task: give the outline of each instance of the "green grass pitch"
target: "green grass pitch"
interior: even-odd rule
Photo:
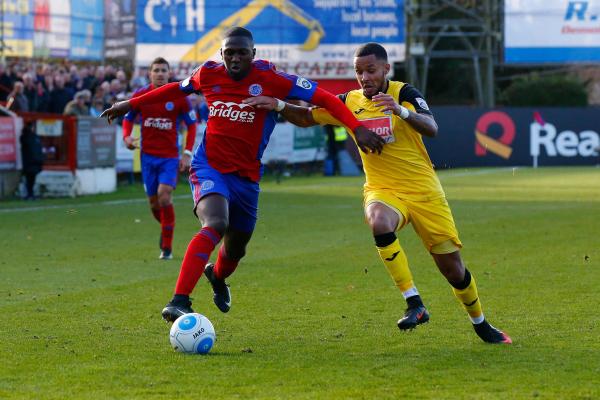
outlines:
[[[195,310],[208,316],[216,327],[217,341],[209,356],[189,356],[174,352],[169,345],[167,325],[160,319],[160,310],[170,298],[185,247],[199,225],[191,213],[191,199],[185,182],[176,190],[175,260],[158,261],[158,227],[147,207],[141,185],[121,187],[117,193],[83,198],[0,203],[0,399],[399,399],[600,399],[600,318],[596,312],[600,301],[600,168],[454,169],[440,173],[464,246],[463,257],[477,280],[484,310],[491,323],[509,332],[515,343],[511,346],[486,345],[476,337],[466,316],[409,225],[400,235],[419,289],[432,317],[430,322],[409,333],[399,333],[395,323],[404,311],[404,302],[379,260],[368,228],[363,221],[361,203],[362,178],[292,178],[280,184],[267,181],[262,186],[259,222],[246,258],[230,280],[234,305],[227,315],[215,308],[209,284],[202,278],[193,294]]]

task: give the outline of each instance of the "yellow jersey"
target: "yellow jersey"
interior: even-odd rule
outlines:
[[[385,113],[371,100],[364,96],[361,89],[339,96],[346,105],[363,124],[383,138],[385,143],[381,154],[373,153],[366,154],[359,150],[366,178],[365,190],[392,190],[401,198],[416,201],[426,201],[446,197],[424,145],[422,137],[410,124],[391,112]],[[386,93],[397,99],[398,103],[410,110],[430,114],[427,104],[420,93],[412,86],[402,82],[390,81]],[[314,108],[311,113],[315,121],[322,125],[328,124],[341,126],[341,123],[322,108]],[[354,140],[354,135],[349,131]]]

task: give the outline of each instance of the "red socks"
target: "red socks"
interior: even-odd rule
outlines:
[[[160,223],[161,223],[161,209],[159,208],[157,209],[151,208],[152,213],[155,219]]]
[[[220,242],[221,237],[217,231],[209,227],[203,227],[200,232],[195,235],[188,245],[182,264],[180,272],[175,289],[175,294],[182,295],[190,295],[199,279],[204,271],[204,267],[209,259],[211,254],[215,247]]]
[[[214,270],[215,276],[219,279],[224,279],[230,276],[234,272],[238,265],[239,260],[232,260],[227,258],[225,251],[225,247],[223,244],[220,248]]]
[[[161,244],[163,249],[172,249],[172,245],[173,235],[175,223],[175,217],[173,205],[171,204],[160,208],[161,218],[160,216],[161,228]]]

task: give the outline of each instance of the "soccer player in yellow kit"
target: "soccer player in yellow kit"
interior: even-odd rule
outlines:
[[[378,43],[368,43],[356,49],[354,61],[355,72],[361,88],[338,96],[361,122],[379,136],[383,147],[381,151],[372,152],[361,146],[361,156],[366,177],[364,188],[364,207],[366,219],[372,231],[379,256],[405,299],[408,306],[404,315],[398,322],[399,330],[411,329],[429,320],[429,316],[413,280],[406,256],[395,233],[410,223],[433,258],[440,271],[451,285],[455,295],[467,312],[477,334],[484,342],[509,344],[513,342],[508,335],[492,326],[484,317],[474,277],[465,266],[460,255],[461,244],[445,194],[434,170],[422,140],[422,135],[433,137],[437,134],[437,125],[425,100],[418,90],[408,84],[385,79],[390,69],[386,50]],[[310,126],[320,124],[343,125],[324,109],[300,107],[273,98],[260,96],[244,100],[254,106],[279,111],[289,121],[300,126]]]

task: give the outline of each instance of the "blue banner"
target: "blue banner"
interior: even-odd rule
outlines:
[[[33,21],[33,0],[3,0],[0,6],[3,8],[2,17],[0,21],[3,43],[2,56],[25,57],[31,57],[33,54],[33,34],[34,30]]]
[[[104,4],[103,0],[71,0],[71,38],[70,59],[101,60],[103,56],[104,32]]]
[[[234,0],[223,2],[200,0],[177,1],[139,0],[137,6],[137,62],[142,63],[149,61],[158,54],[171,57],[173,61],[201,62],[218,54],[223,31],[233,26],[244,26],[253,33],[259,57],[269,59],[275,62],[320,62],[351,61],[353,51],[359,44],[374,41],[384,44],[392,62],[404,59],[404,14],[403,0],[382,0],[378,1],[364,0]]]

